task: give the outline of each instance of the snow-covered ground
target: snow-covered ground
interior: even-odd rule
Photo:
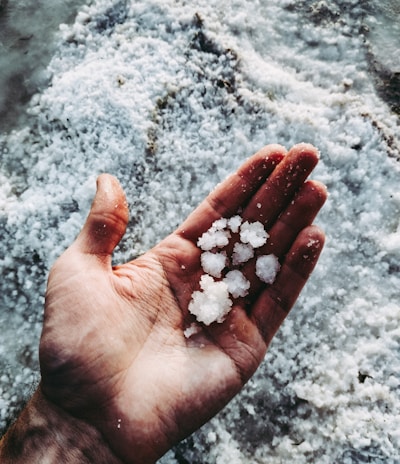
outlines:
[[[86,216],[95,188],[95,179],[101,171],[117,175],[126,190],[131,210],[130,228],[114,259],[120,261],[138,256],[175,228],[211,189],[247,157],[267,143],[276,142],[288,147],[301,141],[311,142],[321,150],[321,162],[313,177],[327,184],[331,195],[317,222],[327,231],[327,245],[320,262],[302,297],[274,340],[262,366],[243,391],[221,414],[163,458],[162,464],[203,463],[229,464],[244,463],[400,463],[400,156],[399,125],[392,72],[400,69],[392,50],[399,50],[397,28],[399,12],[394,1],[379,2],[379,8],[369,1],[244,0],[97,0],[82,9],[73,26],[62,26],[59,44],[48,68],[51,84],[31,100],[29,124],[0,135],[0,271],[0,427],[4,430],[23,401],[34,390],[38,377],[37,346],[40,333],[46,275],[54,259],[72,242]]]

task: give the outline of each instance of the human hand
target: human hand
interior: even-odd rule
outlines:
[[[128,208],[123,192],[116,179],[108,175],[99,176],[97,193],[85,225],[74,243],[56,262],[50,274],[47,292],[44,325],[40,346],[42,380],[40,388],[45,398],[64,412],[96,429],[117,458],[124,462],[144,464],[154,462],[172,446],[191,433],[214,415],[240,390],[262,361],[269,343],[291,308],[317,262],[324,240],[323,232],[311,224],[326,198],[326,190],[321,183],[306,180],[319,159],[313,147],[304,144],[294,147],[288,154],[280,146],[268,146],[246,161],[238,171],[217,187],[177,230],[144,255],[129,263],[112,267],[110,256],[125,232],[128,219]],[[255,275],[254,259],[245,265],[244,272],[251,284],[249,296],[235,300],[231,311],[224,322],[201,327],[200,332],[187,339],[183,332],[195,318],[187,311],[192,293],[197,290],[202,271],[197,240],[217,218],[234,216],[240,208],[243,220],[262,221],[271,237],[261,252],[275,254],[283,265],[273,285],[261,284]]]

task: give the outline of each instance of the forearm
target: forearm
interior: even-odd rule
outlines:
[[[5,464],[11,463],[16,464],[22,463],[39,464],[47,463],[90,464],[122,464],[111,451],[98,431],[84,422],[72,417],[55,406],[44,397],[39,387],[30,401],[15,423],[8,431],[0,442],[0,463]]]

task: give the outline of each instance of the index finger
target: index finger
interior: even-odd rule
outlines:
[[[294,146],[287,154],[285,158],[271,174],[266,182],[262,186],[253,196],[246,207],[243,213],[243,219],[251,222],[258,221],[262,223],[266,229],[270,228],[277,218],[286,208],[292,201],[294,197],[318,162],[319,158],[319,154],[317,149],[309,144],[302,143]]]
[[[268,145],[251,157],[233,174],[215,188],[208,196],[189,216],[176,232],[184,238],[194,242],[208,229],[214,221],[223,217],[228,217],[237,213],[239,209],[247,205],[253,196],[283,159],[286,153],[285,148],[279,145]]]

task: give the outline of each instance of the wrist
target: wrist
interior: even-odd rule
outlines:
[[[85,464],[119,464],[123,463],[112,452],[99,431],[85,422],[76,418],[59,408],[45,397],[39,387],[17,420],[0,442],[0,460],[2,464],[12,463],[16,464],[28,462],[32,464],[47,463],[58,463],[63,462]]]

